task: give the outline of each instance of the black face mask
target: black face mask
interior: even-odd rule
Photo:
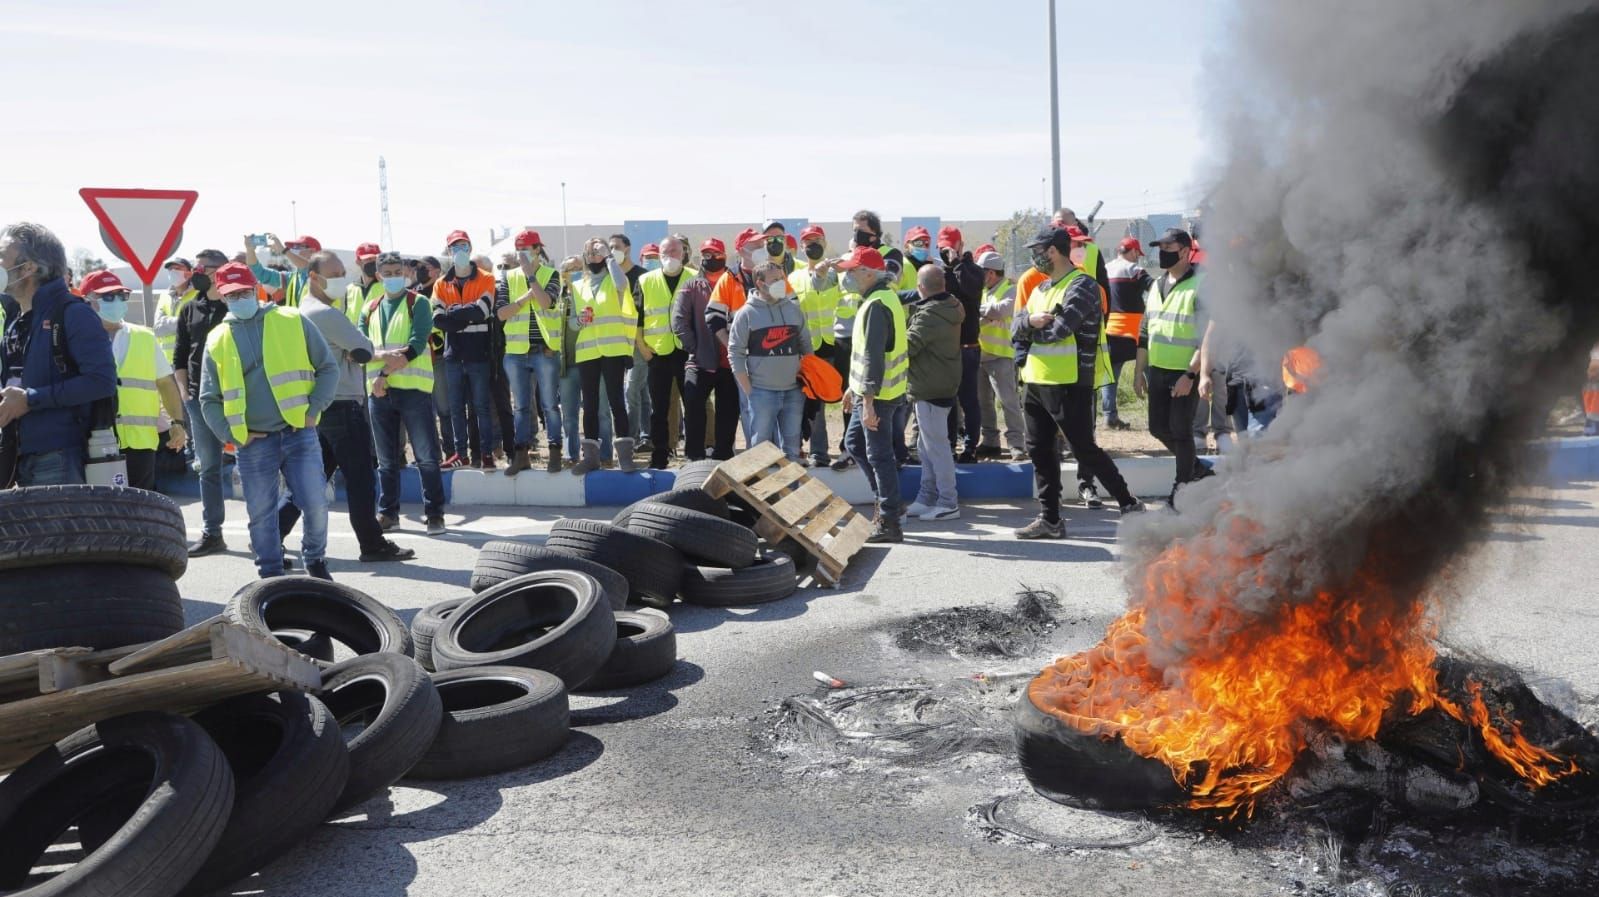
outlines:
[[[869,232],[859,229],[854,232],[854,242],[856,246],[876,248],[879,244],[879,240],[878,236]]]
[[[1163,270],[1168,270],[1176,266],[1179,262],[1180,251],[1169,251],[1161,250],[1159,253],[1159,267]]]
[[[587,263],[587,267],[588,271],[594,274],[598,274],[606,268],[606,263],[602,261],[603,262],[593,262]]]
[[[190,287],[198,292],[203,294],[207,292],[211,285],[211,277],[207,274],[195,273],[190,280]]]
[[[960,257],[952,247],[941,250],[940,254],[946,265],[952,265],[959,260]]]
[[[781,257],[785,248],[785,241],[781,239],[773,239],[766,242],[765,247],[768,255],[774,258]]]
[[[369,278],[375,278],[377,273],[377,265],[375,261],[370,261],[362,264],[362,270],[364,275]]]
[[[718,258],[702,258],[702,271],[707,274],[716,274],[726,269],[726,260]]]
[[[808,243],[805,247],[805,253],[808,259],[813,260],[819,260],[824,256],[825,248],[821,243]]]

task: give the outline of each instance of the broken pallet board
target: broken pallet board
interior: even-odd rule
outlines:
[[[313,690],[321,686],[321,672],[315,662],[266,635],[215,617],[158,642],[99,651],[82,648],[59,648],[0,657],[0,772],[15,768],[41,749],[84,726],[125,713],[145,710],[190,713],[235,696],[285,690]]]
[[[773,443],[762,443],[719,465],[702,487],[715,498],[736,494],[761,516],[755,532],[772,545],[792,538],[817,560],[816,578],[819,583],[836,588],[851,557],[862,548],[871,532],[871,523],[820,481],[812,478],[800,464],[788,459]]]

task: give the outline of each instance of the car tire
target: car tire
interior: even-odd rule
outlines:
[[[443,720],[430,751],[411,770],[407,778],[427,780],[453,779],[489,775],[530,765],[555,753],[570,736],[570,715],[566,689],[559,678],[544,671],[515,667],[479,667],[442,672],[432,677],[444,707]]]
[[[31,869],[71,825],[108,813],[108,798],[126,797],[130,813],[109,820],[106,836],[70,868],[21,892],[32,897],[72,897],[101,894],[122,897],[172,897],[200,869],[221,837],[234,804],[234,778],[223,752],[198,724],[177,715],[141,712],[105,720],[77,732],[38,754],[0,781],[0,890],[24,889]]]
[[[658,613],[628,612],[616,613],[616,643],[604,666],[580,690],[590,692],[630,687],[657,680],[669,674],[676,665],[677,653],[674,627],[670,619]]]
[[[629,600],[658,607],[669,606],[675,598],[680,584],[683,559],[679,551],[668,544],[602,521],[563,518],[552,526],[546,545],[553,550],[585,558],[613,569],[624,576],[631,586]]]
[[[693,510],[723,519],[728,519],[728,507],[726,502],[722,499],[712,497],[699,486],[676,488],[670,491],[656,494],[625,507],[611,521],[614,525],[626,527],[629,518],[634,510],[647,503],[661,504]]]
[[[443,718],[443,706],[429,674],[414,660],[395,653],[386,652],[357,657],[326,669],[318,696],[337,720],[350,758],[350,776],[332,812],[337,815],[367,801],[401,779],[430,749]]]
[[[729,607],[761,604],[786,598],[797,590],[797,576],[793,561],[788,555],[775,552],[766,552],[754,565],[738,570],[686,565],[683,570],[682,594],[685,602],[709,607]]]
[[[222,612],[226,620],[269,634],[275,629],[304,629],[326,635],[359,655],[388,651],[412,656],[414,645],[409,629],[393,610],[360,591],[343,584],[305,576],[289,576],[259,580],[244,587],[229,600]]]
[[[121,486],[58,485],[0,491],[0,570],[87,564],[121,564],[158,569],[174,579],[182,577],[188,564],[186,525],[181,512],[172,500],[158,493]]]
[[[753,531],[739,524],[693,510],[646,502],[633,511],[626,526],[629,531],[657,539],[675,547],[689,562],[734,569],[746,567],[754,563],[759,550],[759,541]]]
[[[603,667],[616,642],[616,619],[595,578],[573,571],[547,571],[523,576],[500,584],[476,596],[459,607],[436,636],[432,644],[434,663],[442,670],[489,666],[518,666],[547,671],[559,677],[568,689],[579,687]]]
[[[688,462],[676,472],[673,483],[673,491],[691,488],[702,488],[705,483],[720,465],[720,461],[707,459]]]
[[[0,656],[58,647],[84,647],[100,650],[160,640],[184,629],[183,599],[169,574],[154,568],[116,564],[85,564],[74,566],[0,571]]]
[[[488,543],[480,550],[470,583],[472,591],[479,593],[503,582],[531,573],[553,570],[571,570],[588,574],[599,582],[614,610],[625,608],[631,588],[627,576],[605,564],[561,550],[518,541],[497,541]]]
[[[413,618],[410,628],[413,640],[414,657],[426,671],[431,672],[435,670],[432,659],[432,642],[438,630],[453,612],[469,598],[463,597],[445,600],[429,606],[421,611]]]
[[[275,638],[292,649],[324,664],[331,664],[335,660],[333,642],[324,634],[301,629],[288,629],[286,630],[276,630],[272,633]]]

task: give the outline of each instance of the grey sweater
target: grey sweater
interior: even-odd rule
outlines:
[[[747,373],[754,388],[773,390],[799,389],[798,377],[801,357],[813,352],[803,313],[794,299],[786,298],[775,302],[757,296],[752,298],[733,316],[729,339],[729,362],[734,373]]]
[[[374,348],[370,340],[346,317],[344,312],[327,304],[308,293],[301,301],[300,308],[302,316],[314,325],[323,336],[339,363],[340,377],[335,399],[364,402],[366,398],[365,365],[372,360]]]
[[[249,320],[243,322],[230,314],[217,326],[231,328],[245,373],[246,427],[250,432],[273,433],[289,426],[280,413],[270,387],[262,359],[264,320],[269,310],[264,308]],[[306,338],[307,353],[315,372],[315,383],[308,401],[308,421],[318,418],[333,401],[339,384],[339,367],[326,341],[315,326],[301,316]],[[206,352],[198,397],[205,422],[222,442],[230,442],[233,438],[223,408],[222,392],[214,359]]]

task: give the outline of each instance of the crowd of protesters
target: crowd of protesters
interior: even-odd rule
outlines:
[[[1187,231],[1170,230],[1155,241],[1159,271],[1149,270],[1140,241],[1127,237],[1107,259],[1071,210],[1063,208],[1028,245],[1032,266],[1012,272],[992,244],[969,249],[959,228],[912,228],[892,247],[875,212],[859,211],[846,238],[812,225],[793,235],[778,221],[694,246],[680,233],[635,250],[627,236],[593,237],[577,255],[556,261],[534,229],[515,234],[513,251],[496,260],[477,252],[467,231],[449,232],[441,256],[407,257],[362,243],[353,271],[311,236],[247,235],[240,253],[210,249],[165,263],[173,287],[160,296],[152,327],[124,323],[131,290],[109,271],[69,272],[60,240],[38,224],[15,224],[0,235],[4,378],[0,423],[7,426],[5,480],[25,486],[83,482],[88,405],[115,395],[118,436],[134,486],[154,489],[157,453],[179,457],[199,475],[203,522],[191,555],[225,552],[223,484],[231,462],[246,503],[252,552],[263,577],[289,569],[282,542],[298,524],[306,573],[326,577],[327,479],[341,470],[362,562],[402,561],[415,556],[383,535],[401,526],[400,471],[414,464],[420,475],[426,533],[445,534],[443,470],[466,468],[503,472],[665,468],[675,459],[731,458],[737,444],[773,443],[799,464],[861,470],[877,498],[873,542],[900,542],[904,517],[943,522],[960,516],[956,464],[1031,460],[1042,513],[1018,538],[1063,538],[1061,462],[1067,449],[1078,462],[1078,499],[1098,509],[1102,486],[1124,513],[1143,509],[1094,433],[1125,429],[1116,398],[1121,371],[1134,361],[1136,391],[1148,399],[1150,430],[1175,456],[1174,489],[1210,473],[1198,457],[1209,435],[1225,450],[1234,433],[1265,427],[1279,398],[1220,347],[1201,300],[1201,250]],[[919,493],[908,503],[900,496],[898,470],[913,462],[923,467]],[[841,405],[843,432],[831,434],[827,410]]]

